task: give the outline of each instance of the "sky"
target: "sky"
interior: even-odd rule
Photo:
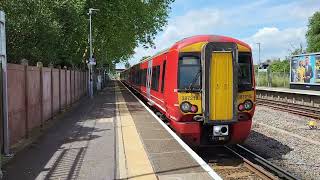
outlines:
[[[253,51],[253,57],[255,65],[258,61],[258,47],[257,43],[261,43],[261,63],[268,59],[283,58],[289,54],[291,50],[298,48],[302,43],[303,49],[307,47],[305,35],[307,30],[308,19],[315,12],[320,10],[320,0],[235,0],[225,1],[203,0],[176,0],[171,6],[171,10],[169,15],[168,22],[163,31],[158,33],[155,40],[155,48],[146,49],[141,46],[135,48],[135,55],[128,61],[131,65],[136,64],[144,56],[151,56],[158,52],[171,46],[176,42],[184,38],[196,35],[207,34],[211,34],[229,36],[243,41],[250,45]],[[116,68],[124,68],[124,64],[117,64]]]

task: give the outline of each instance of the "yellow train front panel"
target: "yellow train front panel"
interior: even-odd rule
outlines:
[[[210,100],[209,119],[214,121],[216,120],[220,121],[231,120],[233,119],[233,107],[234,109],[233,100],[233,73],[232,52],[213,52],[212,55],[210,65]]]

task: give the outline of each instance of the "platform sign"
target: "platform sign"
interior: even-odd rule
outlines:
[[[296,56],[292,56],[290,65],[291,69],[290,74],[290,84],[297,84],[316,85],[320,85],[320,51],[319,53],[305,54],[298,55]]]
[[[92,65],[96,65],[96,63],[95,58],[89,58],[89,64]]]

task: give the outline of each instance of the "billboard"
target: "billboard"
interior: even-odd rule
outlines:
[[[316,85],[320,85],[320,53],[314,53],[312,54],[303,54],[295,56],[292,57],[290,67],[291,65],[290,79],[290,83],[293,84],[301,84]]]

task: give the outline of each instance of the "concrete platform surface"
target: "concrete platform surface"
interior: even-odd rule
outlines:
[[[38,139],[34,143],[18,153],[15,156],[4,168],[4,179],[22,179],[26,180],[31,179],[161,179],[177,179],[182,180],[201,179],[212,179],[212,176],[199,163],[157,120],[119,81],[111,81],[107,87],[92,99],[83,99],[78,106],[65,114],[55,125],[50,128]]]
[[[309,95],[316,96],[320,96],[320,91],[306,90],[293,89],[276,87],[256,87],[257,90],[268,91],[280,92],[296,94]]]

